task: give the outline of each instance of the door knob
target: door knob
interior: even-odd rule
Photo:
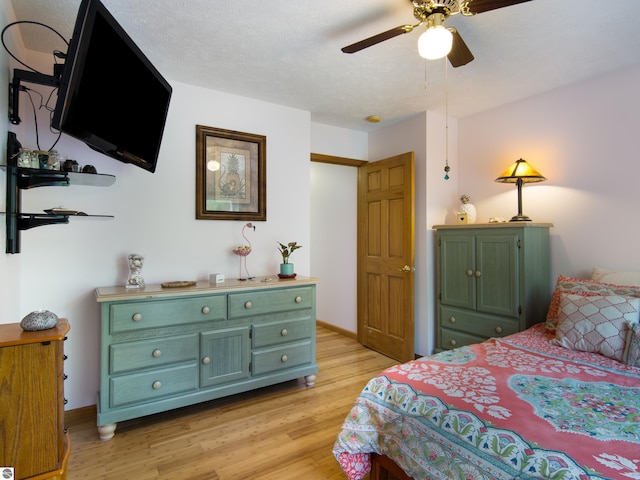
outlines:
[[[399,269],[399,271],[404,272],[411,272],[412,270],[410,266],[409,265],[405,265],[402,269]]]

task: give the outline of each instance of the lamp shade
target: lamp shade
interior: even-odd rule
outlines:
[[[431,60],[438,59],[448,55],[452,48],[453,36],[451,32],[444,25],[445,16],[441,13],[433,13],[427,18],[426,25],[426,31],[421,34],[418,40],[418,47],[419,55],[426,59]]]
[[[494,181],[502,183],[517,183],[518,179],[521,179],[522,183],[532,183],[544,181],[547,179],[536,170],[524,159],[520,159],[515,162],[498,177]]]
[[[494,180],[501,183],[515,183],[517,187],[518,197],[518,213],[516,216],[512,217],[510,221],[532,221],[528,216],[523,215],[522,210],[522,187],[524,183],[532,183],[545,181],[547,179],[542,175],[523,159],[521,158],[514,163],[499,176],[499,177]]]
[[[426,59],[431,60],[442,58],[450,52],[452,44],[452,33],[443,26],[434,26],[429,28],[419,37],[418,44],[419,55]]]

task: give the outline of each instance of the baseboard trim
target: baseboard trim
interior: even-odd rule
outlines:
[[[320,320],[316,319],[316,324],[321,327],[335,332],[347,337],[357,340],[357,333],[347,330],[329,323],[324,322]]]
[[[66,411],[64,412],[65,422],[65,426],[69,427],[83,423],[89,420],[96,421],[97,411],[96,404],[88,406]]]

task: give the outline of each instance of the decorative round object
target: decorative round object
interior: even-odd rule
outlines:
[[[37,310],[30,313],[23,318],[20,324],[22,329],[26,331],[36,331],[48,329],[55,327],[58,323],[58,319],[57,315],[50,311],[46,310]]]

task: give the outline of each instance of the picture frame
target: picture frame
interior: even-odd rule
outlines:
[[[245,220],[261,221],[266,220],[266,136],[211,127],[196,124],[196,219],[215,220]]]

